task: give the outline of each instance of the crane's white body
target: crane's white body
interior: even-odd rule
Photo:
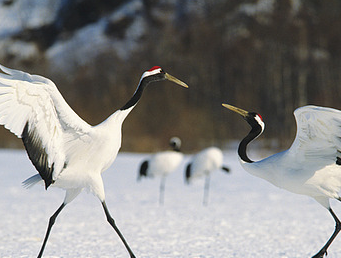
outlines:
[[[310,196],[327,209],[332,216],[335,222],[335,230],[324,246],[312,257],[315,258],[324,258],[329,247],[341,230],[341,222],[336,215],[330,205],[329,199],[332,198],[341,201],[339,193],[341,189],[341,111],[331,108],[312,106],[306,106],[296,109],[294,113],[297,125],[297,131],[295,139],[291,147],[287,150],[271,156],[265,159],[255,162],[248,157],[246,152],[248,144],[262,134],[265,125],[260,115],[254,112],[249,112],[239,108],[224,103],[223,106],[241,115],[248,123],[251,127],[251,131],[240,143],[238,149],[238,153],[241,163],[245,170],[258,177],[262,178],[279,187],[295,193]]]
[[[49,166],[55,165],[52,177],[55,183],[51,185],[67,190],[65,200],[66,204],[73,199],[84,187],[96,195],[102,202],[105,198],[103,183],[100,175],[113,163],[121,145],[121,127],[124,120],[133,107],[126,110],[118,110],[98,126],[91,126],[79,117],[68,105],[52,81],[43,77],[10,69],[0,66],[6,74],[0,74],[0,123],[20,138],[27,122],[30,130],[35,132],[42,147],[48,155],[48,162]],[[42,180],[38,174],[26,182],[30,185]]]
[[[91,128],[92,129],[88,136],[83,135],[84,140],[78,140],[82,142],[77,144],[77,146],[70,146],[69,159],[69,163],[66,169],[61,173],[56,181],[52,186],[59,187],[68,190],[85,188],[89,190],[101,200],[104,200],[104,189],[101,174],[103,172],[113,163],[121,146],[121,127],[124,119],[129,113],[131,109],[123,111],[119,110],[117,111],[101,124]],[[86,138],[88,138],[88,142],[81,147],[82,143],[86,143]],[[95,144],[88,144],[92,142]]]
[[[341,111],[330,108],[311,106],[307,106],[297,109],[294,113],[297,124],[297,132],[296,137],[291,147],[287,150],[271,156],[265,159],[251,163],[240,161],[244,169],[254,175],[262,178],[279,187],[298,194],[308,195],[312,197],[325,207],[329,208],[329,198],[333,198],[338,199],[341,188],[341,166],[336,164],[337,158],[341,156]]]
[[[165,151],[159,152],[150,156],[148,160],[148,163],[147,176],[152,178],[155,177],[165,177],[167,176],[177,169],[181,163],[183,159],[183,154],[179,152],[168,150],[170,151]]]
[[[143,176],[150,177],[148,178],[160,177],[159,198],[159,203],[162,204],[164,203],[164,199],[165,185],[167,176],[176,170],[179,166],[183,159],[183,155],[180,151],[181,141],[178,137],[174,137],[170,139],[170,146],[174,149],[172,150],[159,152],[152,155],[146,160],[142,163],[140,169],[138,177],[139,180]]]
[[[191,164],[191,175],[189,179],[190,181],[194,179],[199,178],[206,176],[208,176],[213,172],[223,167],[223,154],[221,150],[219,148],[215,147],[209,147],[199,152],[192,157],[190,162]]]
[[[219,148],[215,147],[210,147],[201,151],[194,155],[191,160],[187,166],[185,174],[185,179],[187,183],[191,183],[194,180],[198,178],[205,177],[204,191],[203,200],[203,205],[208,205],[208,196],[209,192],[210,178],[211,174],[219,169],[226,170],[224,171],[229,172],[229,168],[223,167],[223,153]]]
[[[4,73],[0,73],[0,124],[22,139],[29,157],[39,174],[35,175],[24,182],[25,186],[29,187],[44,180],[46,190],[50,185],[66,189],[66,194],[63,203],[50,218],[48,226],[42,246],[37,258],[42,257],[49,235],[57,217],[67,204],[72,201],[85,187],[98,197],[101,202],[108,222],[116,232],[125,246],[131,258],[135,258],[134,254],[118,228],[106,205],[104,189],[101,173],[107,169],[114,161],[121,146],[121,129],[123,121],[140,99],[144,88],[152,82],[170,80],[184,87],[189,87],[176,78],[168,74],[158,65],[143,73],[137,88],[131,99],[121,108],[100,124],[96,126],[91,126],[80,118],[67,104],[52,81],[44,77],[6,68],[0,65],[0,67]]]
[[[300,165],[294,161],[296,157],[291,157],[290,152],[284,151],[260,161],[252,163],[246,163],[241,161],[243,168],[250,173],[256,176],[264,179],[276,186],[287,190],[294,193],[311,196],[325,207],[329,208],[329,198],[333,198],[335,199],[339,198],[339,192],[341,189],[341,167],[333,162],[335,164],[329,164],[321,168],[318,164],[304,163],[303,161]]]

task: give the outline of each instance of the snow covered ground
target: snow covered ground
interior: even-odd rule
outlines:
[[[232,174],[217,172],[212,176],[209,204],[206,208],[202,204],[203,187],[204,181],[200,180],[189,186],[183,183],[183,171],[186,161],[181,166],[178,171],[171,175],[166,183],[165,202],[164,206],[159,206],[158,201],[159,179],[136,182],[137,172],[140,163],[147,154],[121,153],[111,168],[103,174],[106,191],[106,202],[121,231],[138,257],[190,257],[195,258],[262,257],[277,258],[310,257],[318,251],[327,240],[334,230],[334,222],[328,211],[308,197],[292,194],[277,188],[262,180],[249,175],[240,167],[235,151],[227,151],[225,155],[225,164],[231,168]],[[64,195],[63,190],[50,188],[47,193],[41,185],[28,190],[21,187],[21,182],[36,172],[23,151],[0,150],[0,257],[36,257],[46,230],[48,219],[63,201]],[[106,221],[100,202],[92,195],[85,192],[63,210],[56,222],[45,250],[45,257],[128,257],[126,250],[114,231]],[[339,236],[330,247],[328,258],[341,257],[341,236]],[[341,217],[341,204],[332,200],[332,205],[336,213]]]

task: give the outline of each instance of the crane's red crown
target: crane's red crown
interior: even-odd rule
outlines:
[[[161,69],[161,67],[159,66],[155,66],[148,70],[149,72],[152,71],[156,70],[157,69]]]

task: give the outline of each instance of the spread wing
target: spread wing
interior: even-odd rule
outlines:
[[[66,165],[66,143],[81,137],[89,132],[91,126],[81,119],[69,106],[61,95],[54,83],[50,80],[44,77],[10,69],[0,65],[1,70],[5,73],[0,73],[0,124],[4,126],[18,137],[22,139],[29,157],[35,167],[44,181],[46,188],[54,181]]]
[[[308,161],[315,164],[326,165],[334,163],[341,165],[341,111],[335,109],[315,106],[307,106],[296,109],[294,113],[297,125],[297,130],[296,137],[289,151],[290,155],[295,155],[297,159],[303,161]]]

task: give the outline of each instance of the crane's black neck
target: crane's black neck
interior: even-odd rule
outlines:
[[[256,124],[251,125],[252,127],[251,131],[249,133],[240,143],[238,149],[238,154],[241,159],[245,162],[249,163],[253,163],[255,161],[253,161],[248,157],[246,152],[247,150],[247,145],[256,138],[262,133],[262,128],[258,123],[254,123]]]
[[[152,82],[154,81],[158,81],[165,80],[164,74],[160,73],[162,74],[158,74],[142,78],[140,81],[138,86],[133,96],[132,97],[120,110],[125,110],[130,108],[137,104],[137,103],[140,99],[145,88],[147,86]]]
[[[173,151],[178,152],[182,151],[181,150],[180,147],[177,143],[173,142],[170,144],[170,145]]]
[[[181,143],[171,139],[171,140],[170,144],[169,144],[173,151],[177,152],[181,152]]]
[[[144,89],[147,85],[148,84],[145,79],[142,79],[139,84],[134,94],[130,100],[121,108],[120,109],[120,110],[124,110],[128,109],[133,106],[137,104],[137,103],[140,99],[142,95]]]
[[[181,152],[180,148],[178,146],[174,146],[173,149],[173,151],[177,152]]]

